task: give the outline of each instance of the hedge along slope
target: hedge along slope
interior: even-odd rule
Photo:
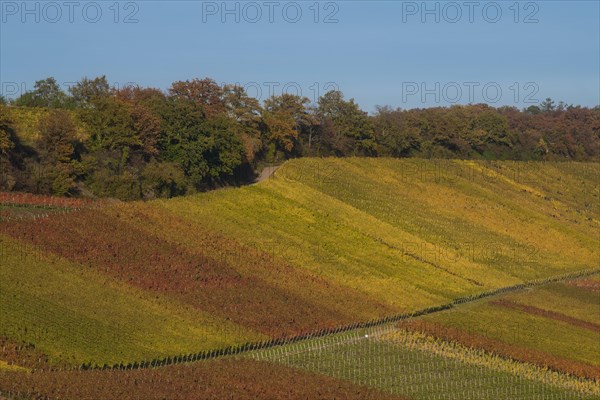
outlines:
[[[494,168],[478,163],[458,161],[370,159],[299,159],[288,162],[278,170],[273,178],[251,187],[214,192],[152,203],[197,224],[202,224],[249,245],[267,251],[297,267],[362,292],[391,306],[407,310],[420,309],[496,288],[597,267],[598,262],[597,231],[600,225],[597,216],[598,192],[592,166],[581,164],[499,162]],[[460,171],[445,178],[439,175],[457,166]]]
[[[200,312],[162,295],[151,295],[124,285],[85,267],[51,255],[41,248],[23,244],[0,234],[0,336],[11,338],[17,342],[34,344],[36,350],[49,356],[50,363],[74,363],[93,362],[99,364],[125,362],[173,354],[196,351],[200,348],[208,349],[262,338],[262,336],[232,323]],[[12,358],[8,361],[22,363],[18,352],[16,358],[0,352],[0,359]],[[33,359],[24,364],[40,368]]]

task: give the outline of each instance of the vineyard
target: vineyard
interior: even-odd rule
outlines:
[[[424,317],[406,324],[407,328],[429,333],[442,338],[459,342],[467,346],[482,348],[505,356],[587,378],[600,379],[600,310],[598,293],[560,283],[549,285],[544,288],[507,295],[501,298],[467,305],[463,307]]]
[[[591,268],[597,266],[598,197],[597,174],[588,164],[565,164],[564,171],[559,164],[508,163],[495,166],[457,161],[394,160],[369,159],[302,159],[288,162],[270,179],[254,186],[153,203],[191,221],[201,221],[205,225],[325,278],[355,289],[403,310],[418,309],[489,289]],[[565,190],[557,181],[570,188],[580,188],[577,194]]]
[[[501,358],[496,355],[449,342],[440,341],[428,336],[390,327],[355,331],[348,334],[274,350],[249,354],[252,359],[265,360],[315,372],[413,399],[537,399],[569,399],[596,398],[600,393],[600,386],[593,382],[575,378],[568,375],[554,372],[532,365]]]
[[[600,228],[598,170],[595,164],[369,159],[300,159],[287,162],[267,179],[255,185],[151,202],[95,201],[0,193],[0,397],[76,399],[124,398],[230,398],[591,399],[600,397],[600,293],[598,232]]]
[[[25,193],[14,193],[0,192],[0,221],[20,220],[25,219],[30,220],[47,216],[53,213],[64,213],[85,208],[97,207],[98,205],[88,200],[82,199],[61,198],[48,196],[33,195]]]
[[[77,364],[85,362],[94,362],[99,364],[138,360],[158,355],[168,355],[223,346],[230,343],[240,343],[244,340],[261,338],[261,336],[217,317],[191,310],[183,304],[164,296],[149,295],[122,283],[111,280],[97,273],[52,256],[48,256],[38,247],[26,247],[3,237],[0,243],[2,251],[0,282],[0,306],[1,314],[0,335],[22,342],[35,344],[35,348],[48,356],[50,361]]]
[[[123,398],[163,399],[220,398],[226,393],[238,398],[266,397],[271,398],[319,398],[404,399],[579,399],[596,399],[600,394],[600,385],[597,379],[573,375],[567,371],[520,360],[476,344],[440,337],[440,330],[425,333],[422,329],[425,325],[408,317],[401,324],[385,323],[369,328],[356,328],[324,336],[295,341],[283,341],[277,346],[255,350],[250,346],[243,354],[201,361],[183,358],[169,362],[166,366],[150,365],[135,365],[116,369],[38,371],[33,373],[0,370],[0,388],[8,396],[33,394],[55,398],[102,399]],[[535,302],[542,301],[547,292],[567,286],[562,284],[549,284],[532,289],[498,296],[492,302],[512,301],[515,297],[527,296]],[[522,333],[513,326],[499,324],[506,333],[517,336]],[[555,332],[537,332],[537,339],[550,340]],[[480,331],[484,340],[493,341],[494,330]],[[598,351],[592,349],[590,355],[598,359]],[[563,300],[560,307],[569,307],[568,301]],[[449,311],[438,311],[431,315],[438,316]],[[579,282],[569,280],[568,285]],[[569,301],[578,302],[573,296]],[[21,379],[14,379],[18,372]]]

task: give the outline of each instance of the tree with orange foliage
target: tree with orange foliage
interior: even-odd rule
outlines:
[[[213,80],[208,77],[203,79],[197,79],[182,81],[178,81],[174,82],[169,90],[169,94],[176,99],[183,99],[190,100],[203,107],[204,112],[207,118],[214,118],[219,114],[225,112],[225,104],[223,98],[223,89]]]

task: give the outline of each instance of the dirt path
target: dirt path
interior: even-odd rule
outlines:
[[[280,166],[279,165],[276,165],[272,166],[266,166],[261,172],[254,182],[254,184],[256,184],[272,177],[275,172]]]

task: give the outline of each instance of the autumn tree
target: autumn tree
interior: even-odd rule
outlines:
[[[262,115],[262,109],[257,99],[248,96],[244,88],[238,85],[225,85],[223,92],[223,98],[226,114],[232,120],[231,129],[241,140],[245,149],[245,157],[248,162],[253,162],[263,146],[262,135],[262,128],[263,124]]]
[[[318,155],[319,151],[318,146],[320,145],[321,139],[319,134],[321,126],[321,122],[319,118],[317,105],[314,103],[306,105],[304,119],[305,123],[300,133],[300,140],[302,147],[300,150],[300,155],[311,156]]]
[[[38,128],[40,136],[37,146],[39,156],[45,162],[52,164],[70,162],[74,152],[74,142],[76,142],[76,128],[69,112],[62,110],[54,110],[40,120]]]
[[[272,142],[277,149],[289,155],[292,151],[297,143],[300,134],[310,123],[307,108],[309,102],[308,98],[285,93],[281,95],[275,95],[265,100],[263,116],[267,130],[268,140]]]
[[[61,110],[55,110],[40,120],[38,129],[40,133],[40,138],[37,144],[40,167],[43,174],[38,175],[40,186],[43,192],[58,195],[73,194],[76,188],[73,161],[75,150],[74,144],[77,140],[76,135],[76,128],[68,111]]]
[[[202,107],[207,118],[212,118],[225,111],[225,106],[223,98],[223,89],[213,80],[208,77],[203,79],[197,79],[174,82],[169,90],[170,96],[176,99],[180,99],[189,100],[194,102]]]
[[[134,104],[131,108],[131,115],[133,122],[133,130],[137,136],[139,141],[139,148],[146,159],[149,160],[150,158],[159,154],[157,146],[162,131],[161,128],[161,120],[145,106],[140,104]]]
[[[12,152],[15,147],[14,138],[15,138],[15,134],[12,120],[8,116],[3,105],[0,105],[0,189],[5,190],[12,190],[15,186],[17,182],[14,172],[13,163],[11,159],[13,155]]]
[[[12,121],[9,117],[3,105],[0,105],[0,154],[5,160],[8,156],[8,152],[14,147],[14,144],[12,138],[14,135],[14,129]]]
[[[128,199],[168,197],[252,179],[256,165],[262,161],[312,155],[420,157],[511,159],[557,159],[590,160],[600,156],[600,108],[580,107],[547,99],[539,105],[520,110],[515,107],[493,107],[481,104],[406,110],[378,107],[373,117],[362,111],[353,99],[346,100],[340,91],[327,92],[313,105],[304,97],[286,94],[269,98],[262,105],[238,85],[219,86],[209,78],[175,82],[167,92],[130,85],[118,90],[112,90],[105,76],[92,79],[84,78],[71,87],[70,96],[62,91],[55,79],[49,78],[36,82],[34,89],[6,105],[6,100],[0,97],[0,188],[11,190],[25,190],[59,194],[74,194],[81,188],[96,195]],[[22,111],[28,116],[46,115],[39,121],[40,140],[31,146],[17,139],[21,130],[33,128],[18,113]],[[20,110],[22,106],[50,108],[75,108],[72,113]],[[86,133],[83,144],[75,138],[74,131]],[[13,122],[7,115],[18,116]]]
[[[513,143],[510,137],[507,118],[501,115],[494,109],[487,107],[484,110],[478,113],[473,123],[473,129],[478,129],[483,132],[482,139],[485,143],[489,143],[503,146],[512,147]]]
[[[115,91],[115,95],[118,99],[135,104],[142,104],[150,107],[150,106],[156,102],[161,102],[165,100],[165,94],[159,89],[147,87],[140,87],[136,85],[127,85],[122,88]]]

